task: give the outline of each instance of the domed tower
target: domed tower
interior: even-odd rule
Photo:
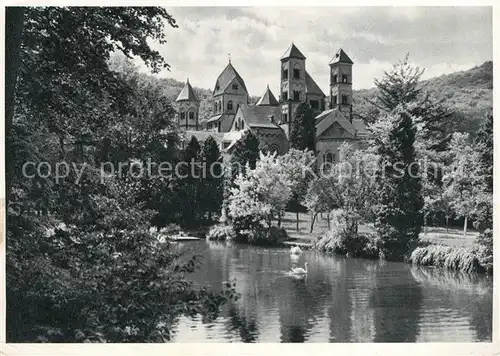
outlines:
[[[302,103],[306,101],[306,73],[305,62],[306,58],[296,46],[292,43],[280,59],[281,64],[280,73],[281,71],[280,90],[281,122],[283,128],[288,136],[290,128],[290,124],[294,119],[294,114],[298,106]]]
[[[199,110],[200,102],[197,97],[188,79],[187,80],[183,88],[179,94],[174,104],[174,108],[177,113],[177,121],[181,129],[188,130],[198,130]]]
[[[341,49],[339,49],[329,64],[330,68],[330,109],[338,108],[352,124],[352,70],[353,62],[345,52]]]

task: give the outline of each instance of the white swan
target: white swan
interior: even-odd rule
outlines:
[[[293,255],[300,255],[302,251],[301,250],[299,246],[292,246],[290,250],[290,253]]]
[[[307,261],[304,266],[304,268],[299,267],[291,269],[292,273],[298,275],[303,275],[308,273],[307,267],[308,265]]]

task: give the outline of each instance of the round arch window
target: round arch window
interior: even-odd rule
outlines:
[[[280,147],[276,144],[271,144],[269,148],[269,152],[273,153],[277,153],[275,154],[280,155]]]

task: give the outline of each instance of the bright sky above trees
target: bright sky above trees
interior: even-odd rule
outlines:
[[[189,77],[194,86],[212,89],[216,78],[227,63],[229,52],[234,65],[245,80],[251,95],[261,95],[268,83],[274,93],[278,93],[279,77],[279,59],[292,40],[307,57],[306,68],[325,93],[328,88],[328,62],[339,47],[343,48],[354,62],[354,89],[373,87],[373,78],[382,76],[384,70],[390,69],[392,64],[403,58],[409,51],[411,60],[416,64],[426,69],[423,79],[470,68],[492,59],[492,10],[487,7],[408,7],[404,8],[376,7],[364,7],[352,8],[336,7],[314,8],[309,7],[293,8],[259,7],[250,8],[234,7],[176,7],[167,9],[177,21],[179,29],[168,29],[166,34],[167,44],[155,46],[171,66],[171,72],[164,70],[159,75],[163,77],[170,77],[183,81]]]

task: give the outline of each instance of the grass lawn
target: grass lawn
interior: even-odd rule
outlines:
[[[296,230],[296,213],[286,212],[281,224],[287,231],[291,239],[298,242],[315,242],[319,237],[328,231],[328,225],[327,214],[318,214],[314,227],[313,232],[309,234],[312,215],[304,213],[299,213],[299,231]],[[420,236],[422,240],[437,244],[441,244],[449,246],[460,247],[470,247],[474,242],[479,233],[470,230],[464,238],[462,229],[454,228],[456,227],[449,228],[447,232],[445,227],[427,227],[425,234],[423,230]],[[373,226],[369,224],[364,224],[359,226],[359,232],[373,232]]]

